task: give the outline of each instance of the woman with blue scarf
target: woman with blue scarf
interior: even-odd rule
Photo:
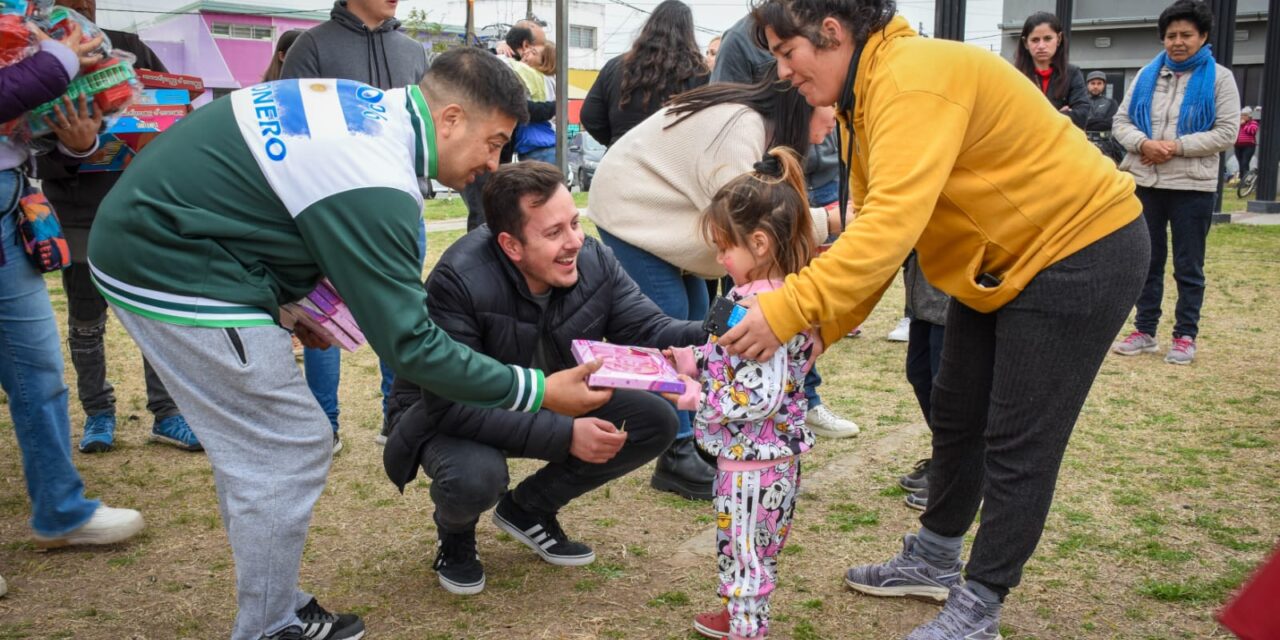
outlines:
[[[1164,360],[1172,364],[1190,364],[1195,357],[1198,325],[1205,287],[1204,264],[1207,235],[1211,222],[1219,176],[1219,154],[1233,147],[1238,127],[1239,94],[1231,71],[1217,64],[1207,43],[1212,25],[1212,13],[1206,2],[1179,0],[1160,14],[1157,27],[1165,50],[1141,70],[1115,117],[1112,134],[1127,152],[1119,168],[1133,174],[1152,242],[1150,269],[1137,308],[1135,331],[1112,347],[1120,355],[1136,355],[1160,350],[1155,337],[1160,317],[1169,229],[1172,233],[1174,276],[1178,291],[1172,344]]]

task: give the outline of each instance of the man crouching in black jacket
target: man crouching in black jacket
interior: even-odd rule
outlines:
[[[383,456],[389,478],[402,489],[415,478],[420,465],[432,479],[431,492],[440,539],[434,567],[445,590],[463,596],[482,592],[486,580],[476,552],[475,527],[481,514],[496,504],[493,522],[552,564],[566,566],[588,565],[596,557],[588,546],[570,539],[557,522],[557,513],[572,500],[647,463],[668,447],[678,427],[673,406],[655,393],[616,390],[610,401],[591,414],[574,419],[544,410],[534,414],[471,407],[447,401],[397,378],[387,416],[392,428]],[[549,373],[576,365],[570,349],[572,339],[608,340],[613,343],[664,348],[705,342],[706,335],[697,323],[666,317],[639,289],[604,245],[583,235],[578,212],[559,170],[547,163],[529,162],[504,165],[491,175],[482,193],[487,224],[464,236],[446,251],[426,282],[430,318],[457,341],[508,364],[541,368]],[[549,463],[508,492],[507,457],[538,458]]]

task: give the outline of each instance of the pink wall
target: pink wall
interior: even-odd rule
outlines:
[[[269,64],[276,43],[270,41],[227,38],[214,38],[217,46],[228,69],[241,87],[249,86],[260,81],[263,72]],[[316,21],[235,14],[203,13],[202,17],[206,26],[215,21],[236,24],[275,26],[277,39],[282,32],[295,28],[308,29],[318,24]]]

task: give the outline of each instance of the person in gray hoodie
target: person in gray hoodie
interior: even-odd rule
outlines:
[[[336,0],[331,13],[331,19],[303,33],[288,51],[281,78],[335,78],[359,81],[385,90],[416,84],[426,74],[428,63],[424,46],[399,30],[401,24],[395,17],[397,2],[393,0]]]
[[[395,17],[397,0],[337,0],[332,8],[330,20],[302,33],[288,50],[280,75],[281,79],[304,78],[334,78],[358,81],[386,90],[419,84],[429,67],[424,44],[399,31],[400,23]],[[329,418],[334,434],[333,454],[340,452],[338,390],[340,379],[340,350],[305,348],[304,367],[309,388]],[[384,414],[394,375],[389,367],[381,363]],[[419,240],[420,256],[425,257],[425,226]],[[383,431],[376,439],[379,444],[384,443],[388,428],[384,417]]]

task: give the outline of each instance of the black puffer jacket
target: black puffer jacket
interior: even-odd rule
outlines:
[[[614,343],[663,348],[699,344],[708,338],[697,321],[679,321],[667,316],[639,290],[608,248],[588,236],[578,256],[579,280],[572,288],[554,289],[545,314],[532,297],[523,276],[502,252],[485,225],[461,238],[446,251],[426,282],[430,318],[455,340],[507,364],[530,366],[539,340],[544,341],[547,374],[577,365],[570,350],[572,339],[606,340]],[[438,433],[485,443],[515,456],[557,461],[568,458],[572,434],[572,419],[546,410],[533,414],[471,407],[444,400],[397,376],[388,408],[388,419],[393,427],[384,451],[384,465],[389,478],[401,489],[416,477],[421,449]]]

